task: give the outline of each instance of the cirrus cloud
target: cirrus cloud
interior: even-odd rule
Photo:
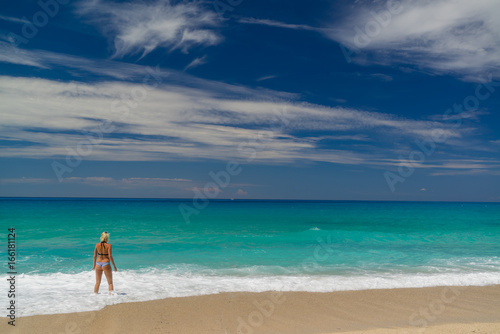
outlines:
[[[496,77],[500,77],[500,19],[500,2],[495,0],[455,0],[411,1],[391,1],[401,5],[390,13],[388,9],[390,1],[362,2],[348,12],[343,21],[333,24],[328,29],[323,31],[326,36],[346,46],[354,51],[354,61],[365,64],[403,64],[414,65],[424,70],[439,74],[449,74],[456,75],[467,81],[476,81],[486,73],[491,73]]]
[[[207,9],[198,1],[174,3],[160,0],[153,2],[128,2],[120,3],[96,0],[80,3],[78,11],[82,16],[88,17],[89,21],[99,27],[112,42],[114,49],[114,57],[120,58],[129,55],[135,55],[141,53],[141,58],[158,48],[165,48],[170,50],[179,49],[186,52],[194,46],[208,46],[218,44],[223,38],[214,30],[219,24],[217,14]]]

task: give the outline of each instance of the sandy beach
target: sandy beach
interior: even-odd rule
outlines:
[[[351,291],[324,293],[298,292],[278,292],[274,291],[259,293],[238,292],[120,304],[108,306],[100,311],[23,317],[17,318],[15,328],[7,324],[7,318],[2,322],[1,333],[191,333],[263,333],[322,334],[343,332],[380,334],[385,333],[403,334],[408,333],[500,333],[500,285],[480,287],[444,287]]]

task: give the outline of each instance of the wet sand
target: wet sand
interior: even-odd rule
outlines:
[[[500,285],[480,287],[448,287],[347,291],[324,293],[300,292],[271,292],[256,293],[238,292],[120,304],[108,306],[99,311],[23,317],[17,318],[15,327],[9,326],[5,316],[0,327],[2,333],[72,333],[190,333],[249,334],[254,333],[273,334],[277,333],[296,334],[326,334],[343,332],[376,334],[451,333],[457,334],[466,333],[500,333]]]

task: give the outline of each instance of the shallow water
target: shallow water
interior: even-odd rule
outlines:
[[[500,251],[498,247],[500,232],[500,203],[334,202],[266,201],[214,201],[186,222],[178,209],[180,204],[192,205],[191,201],[159,200],[25,200],[0,199],[1,231],[6,244],[8,227],[16,227],[19,315],[58,313],[98,309],[108,304],[231,291],[256,291],[277,290],[300,291],[327,291],[448,285],[477,285],[500,284]],[[116,293],[113,297],[106,294],[93,295],[94,275],[92,265],[93,248],[103,230],[110,232],[115,261],[119,271],[114,275]],[[103,279],[101,293],[108,289]]]

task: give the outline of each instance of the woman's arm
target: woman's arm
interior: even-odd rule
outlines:
[[[112,254],[112,247],[113,246],[109,245],[109,251],[108,249],[109,255],[109,257],[111,262],[114,267],[115,271],[117,271],[116,264],[115,266],[114,260]]]
[[[97,250],[96,245],[94,248],[93,262],[93,266],[92,270],[94,270],[96,266]]]

